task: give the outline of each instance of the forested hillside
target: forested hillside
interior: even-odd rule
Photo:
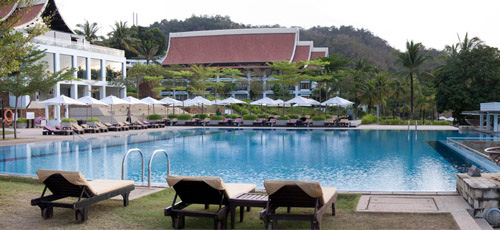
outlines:
[[[364,58],[373,64],[384,70],[395,71],[399,69],[396,62],[395,49],[392,47],[383,39],[374,35],[369,31],[365,29],[357,29],[351,26],[344,26],[338,27],[333,26],[329,27],[315,27],[308,29],[301,28],[301,40],[313,40],[316,47],[329,47],[330,53],[334,53],[344,58],[359,59]],[[158,28],[161,32],[167,36],[171,32],[195,31],[202,30],[229,29],[245,28],[268,27],[280,27],[280,25],[269,25],[257,26],[233,22],[228,16],[193,16],[184,20],[167,20],[165,19],[160,22],[153,23],[149,28]],[[435,57],[439,56],[440,52],[435,50],[430,50],[429,55]]]

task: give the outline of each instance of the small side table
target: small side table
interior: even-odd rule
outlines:
[[[230,203],[231,225],[231,229],[234,229],[235,225],[235,217],[236,209],[239,205],[240,207],[240,222],[244,221],[243,220],[244,214],[244,207],[248,207],[248,212],[250,209],[250,207],[260,207],[265,208],[267,204],[268,199],[268,195],[264,193],[244,193],[230,199]]]

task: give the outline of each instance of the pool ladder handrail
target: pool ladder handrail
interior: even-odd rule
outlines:
[[[162,152],[165,154],[167,161],[167,176],[169,175],[170,171],[170,163],[169,156],[166,150],[162,149],[156,149],[152,154],[148,164],[148,188],[152,187],[151,186],[151,168],[152,162],[156,154]]]
[[[139,152],[141,156],[142,162],[142,166],[141,173],[142,171],[141,178],[143,183],[144,181],[144,156],[141,150],[137,148],[133,148],[133,149],[128,150],[124,157],[123,156],[122,164],[121,179],[124,180],[124,167],[125,161],[128,155],[133,152]]]

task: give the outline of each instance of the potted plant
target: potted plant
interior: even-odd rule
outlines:
[[[253,125],[253,124],[255,120],[256,122],[257,116],[253,115],[246,115],[244,116],[243,117],[243,125],[245,125],[249,126]]]
[[[203,120],[209,116],[206,114],[198,114],[197,117],[198,115],[197,119],[198,118],[201,120]]]
[[[312,120],[313,126],[324,126],[325,124],[325,117],[321,116],[316,116],[312,118],[313,122]]]
[[[178,121],[177,122],[178,125],[185,125],[188,120],[189,122],[192,118],[193,117],[189,114],[181,114],[177,116]]]
[[[223,117],[221,116],[211,116],[210,118],[209,125],[218,125],[220,121],[224,120],[223,119]]]
[[[21,118],[23,117],[17,119],[17,128],[26,128],[27,124],[27,119],[25,118]]]
[[[174,119],[178,117],[178,114],[169,114],[167,117],[170,119]]]
[[[71,129],[72,128],[72,124],[76,124],[78,122],[74,119],[69,118],[65,118],[61,120],[61,124],[63,128],[67,128]]]
[[[299,119],[299,115],[290,115],[290,117],[289,115],[290,119]]]
[[[87,125],[91,127],[95,127],[97,126],[96,123],[101,121],[99,120],[101,119],[95,118],[88,118],[86,124],[87,122]]]
[[[155,123],[156,123],[162,120],[163,119],[162,115],[156,114],[152,114],[147,117],[148,121],[148,122]]]
[[[277,117],[276,121],[276,125],[279,126],[286,126],[290,118],[287,116],[281,116]]]
[[[260,118],[266,118],[266,115],[264,114],[258,114],[257,117]]]

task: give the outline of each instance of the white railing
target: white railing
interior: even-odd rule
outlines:
[[[447,137],[447,143],[449,144],[453,144],[458,148],[464,149],[469,151],[489,160],[491,160],[490,156],[484,153],[466,145],[465,144],[460,142],[461,141],[500,141],[500,139],[495,137]]]
[[[86,43],[80,43],[64,40],[46,37],[40,36],[33,38],[32,42],[39,44],[54,46],[66,48],[75,49],[86,51],[93,52],[110,55],[122,57],[124,57],[125,53],[123,50],[94,45]]]

